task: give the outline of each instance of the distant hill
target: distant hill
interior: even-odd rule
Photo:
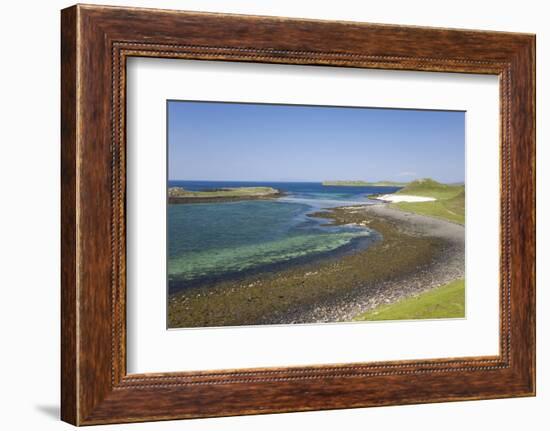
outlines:
[[[407,183],[403,182],[385,181],[370,182],[364,181],[323,181],[322,184],[324,186],[344,186],[361,187],[359,186],[368,187],[377,187],[375,186],[384,187],[404,187]]]

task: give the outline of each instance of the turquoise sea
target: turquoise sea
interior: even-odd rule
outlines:
[[[326,226],[327,220],[308,216],[308,214],[330,207],[373,203],[365,197],[373,193],[390,193],[396,191],[397,187],[340,187],[324,186],[320,183],[256,182],[169,181],[169,186],[180,186],[190,190],[203,190],[215,188],[251,186],[269,186],[285,192],[285,196],[279,199],[168,205],[168,276],[170,293],[209,281],[238,276],[246,273],[276,269],[306,261],[325,258],[340,253],[345,253],[358,247],[363,248],[379,238],[379,234],[364,227],[352,226]]]

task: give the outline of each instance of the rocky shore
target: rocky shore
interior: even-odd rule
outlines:
[[[385,304],[391,304],[406,298],[432,289],[464,277],[465,273],[465,233],[464,226],[443,220],[416,214],[408,213],[392,208],[387,205],[373,205],[358,211],[357,216],[364,212],[372,217],[383,219],[399,231],[398,242],[402,240],[406,241],[406,236],[429,238],[439,242],[431,259],[427,259],[411,271],[405,271],[386,280],[374,280],[368,281],[358,287],[353,293],[334,298],[311,307],[305,312],[295,316],[295,320],[300,323],[311,322],[333,322],[350,321],[359,314]],[[334,218],[337,223],[347,221],[349,216],[342,216],[337,209]],[[396,243],[395,252],[399,253],[404,250]]]
[[[194,327],[335,322],[351,321],[357,315],[381,304],[388,304],[464,277],[464,227],[458,224],[425,216],[407,213],[382,204],[337,208],[310,215],[325,218],[329,224],[357,224],[373,230],[382,235],[382,239],[365,250],[281,270],[245,276],[231,280],[210,283],[202,287],[184,290],[169,297],[168,306],[169,327]]]

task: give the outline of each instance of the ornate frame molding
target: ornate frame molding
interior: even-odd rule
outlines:
[[[534,395],[534,301],[535,206],[534,169],[534,35],[345,23],[78,5],[62,11],[62,271],[62,419],[74,424],[89,424],[382,405]],[[500,352],[499,356],[259,369],[126,375],[125,275],[126,123],[126,58],[133,56],[390,69],[492,74],[500,76],[501,134],[501,299]],[[307,35],[315,34],[322,42],[307,42]],[[256,36],[256,28],[270,29]]]

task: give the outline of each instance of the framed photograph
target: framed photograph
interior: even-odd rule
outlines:
[[[524,34],[81,5],[62,10],[62,185],[62,420],[82,425],[528,396],[535,395],[535,35]]]

